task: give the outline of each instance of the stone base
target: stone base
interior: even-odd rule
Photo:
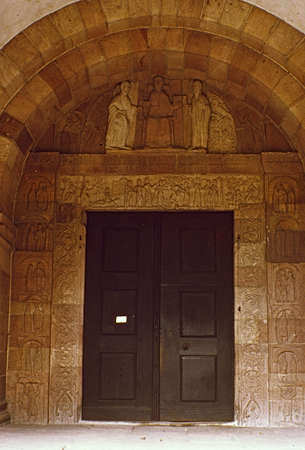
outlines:
[[[10,422],[11,419],[9,411],[7,409],[7,403],[5,403],[0,405],[0,425],[3,425]]]

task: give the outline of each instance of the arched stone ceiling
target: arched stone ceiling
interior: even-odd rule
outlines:
[[[73,0],[1,0],[0,9],[0,48],[20,32],[41,18],[52,13],[61,8],[73,3]],[[256,6],[274,15],[290,24],[301,31],[305,33],[305,9],[303,0],[278,1],[272,0],[248,0],[248,3]],[[157,0],[150,2],[156,6],[160,5],[162,0]],[[107,0],[103,0],[105,4],[114,4],[115,2]],[[120,0],[119,3],[123,4],[125,0]],[[140,5],[144,2],[138,1],[138,4]],[[193,4],[199,3],[194,0]]]
[[[100,0],[82,0],[45,17],[29,27],[7,44],[0,53],[0,105],[3,109],[0,119],[0,134],[14,140],[25,154],[33,148],[54,122],[88,98],[113,88],[115,84],[125,79],[136,81],[150,80],[153,75],[159,74],[169,78],[199,78],[211,86],[247,105],[270,118],[293,148],[302,154],[305,140],[304,126],[305,116],[305,42],[303,33],[264,11],[251,5],[237,0],[217,1],[210,0],[209,4],[202,0],[168,0],[162,4],[148,0],[119,2],[120,7],[113,7],[113,1]]]

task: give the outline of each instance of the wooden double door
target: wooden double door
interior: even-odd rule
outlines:
[[[139,421],[155,420],[174,421],[229,421],[234,419],[234,361],[233,338],[233,215],[229,212],[181,212],[177,213],[127,212],[92,213],[88,213],[87,230],[83,386],[83,420],[116,420]]]

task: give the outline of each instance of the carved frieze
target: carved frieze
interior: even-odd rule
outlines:
[[[105,177],[96,177],[68,176],[60,177],[57,190],[57,198],[60,203],[79,203],[84,207],[90,209],[143,208],[174,209],[178,208],[233,209],[244,203],[258,203],[262,197],[262,189],[260,177],[224,176],[168,176],[161,176]]]

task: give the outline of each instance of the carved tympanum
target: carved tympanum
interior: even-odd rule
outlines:
[[[236,152],[236,137],[234,121],[226,105],[215,93],[204,95],[202,82],[198,80],[191,81],[186,92],[179,92],[174,86],[166,85],[163,77],[158,75],[153,78],[153,84],[140,91],[140,100],[138,104],[138,88],[135,83],[124,81],[116,87],[108,109],[108,121],[105,150],[130,150],[134,148],[162,149],[171,148],[182,148],[213,153],[231,153]]]

